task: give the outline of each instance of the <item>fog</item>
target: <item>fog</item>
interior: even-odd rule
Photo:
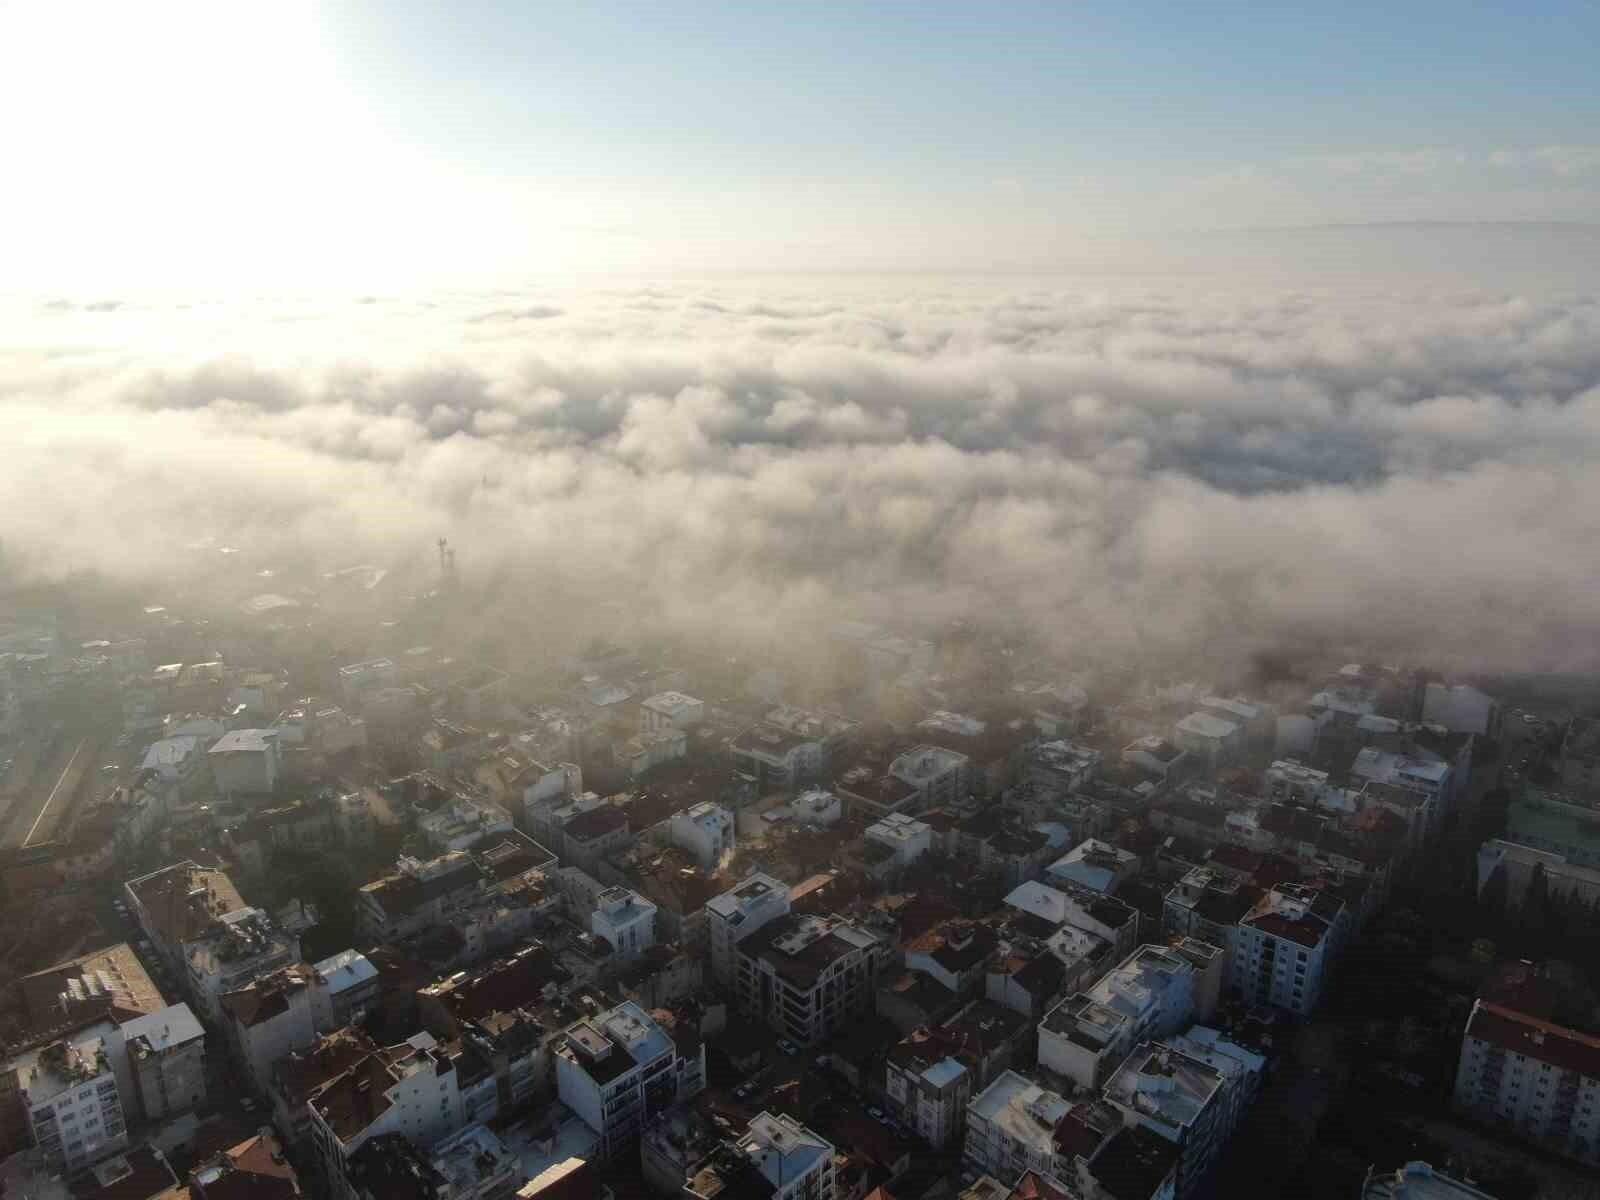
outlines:
[[[8,299],[0,379],[7,448],[0,474],[0,546],[13,576],[52,581],[89,569],[155,596],[198,562],[190,548],[206,539],[312,572],[372,561],[425,588],[440,536],[458,548],[464,603],[478,622],[509,612],[578,632],[621,604],[683,631],[768,638],[840,616],[914,625],[972,616],[1024,623],[1063,659],[1135,653],[1215,658],[1315,642],[1482,670],[1600,665],[1600,471],[1600,300],[1571,290],[1462,283],[1384,285],[1346,273],[1327,283],[1269,277],[1252,285],[1213,274],[942,280],[923,276],[677,280],[324,297],[34,296]]]

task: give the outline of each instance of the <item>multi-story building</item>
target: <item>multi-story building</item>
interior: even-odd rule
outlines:
[[[311,965],[317,984],[312,998],[316,1008],[316,1023],[320,1033],[356,1022],[376,1000],[381,987],[381,978],[376,968],[366,956],[352,949],[347,949]]]
[[[1449,730],[1493,738],[1500,737],[1503,714],[1502,706],[1495,698],[1469,685],[1462,684],[1453,686],[1429,682],[1424,689],[1421,716],[1423,722],[1441,725]]]
[[[631,889],[624,887],[610,887],[600,893],[591,916],[591,932],[606,942],[622,961],[632,960],[655,944],[655,921],[657,906]]]
[[[712,1200],[716,1197],[759,1196],[779,1200],[833,1200],[835,1189],[835,1146],[789,1115],[764,1111],[751,1120],[743,1137],[719,1147],[683,1186],[683,1194],[696,1200]]]
[[[225,733],[211,745],[206,755],[218,794],[222,796],[271,794],[275,787],[280,773],[278,735],[273,729],[237,729]]]
[[[318,980],[310,968],[302,964],[292,964],[256,978],[243,987],[223,993],[219,1002],[230,1041],[254,1089],[263,1095],[270,1085],[273,1066],[291,1051],[311,1046],[319,1034],[331,1028],[319,1025],[316,998]]]
[[[711,962],[714,977],[726,987],[734,982],[738,964],[736,949],[738,943],[774,919],[788,915],[790,908],[790,890],[788,885],[771,875],[753,873],[734,888],[707,901],[705,906]]]
[[[1023,765],[1022,774],[1023,781],[1060,793],[1074,793],[1099,772],[1102,761],[1102,753],[1091,747],[1067,740],[1057,739],[1034,746],[1029,752]]]
[[[1191,1194],[1206,1175],[1233,1129],[1227,1122],[1232,1111],[1225,1096],[1225,1076],[1214,1066],[1176,1050],[1148,1043],[1138,1046],[1106,1084],[1103,1097],[1123,1113],[1125,1123],[1144,1127],[1180,1148],[1175,1191],[1179,1197]]]
[[[317,1090],[380,1049],[360,1027],[345,1027],[322,1037],[305,1050],[292,1052],[274,1065],[270,1089],[270,1099],[273,1123],[285,1139],[298,1145],[307,1144],[311,1131],[308,1101]]]
[[[1080,843],[1046,870],[1047,881],[1058,886],[1074,885],[1102,895],[1112,895],[1122,882],[1138,873],[1140,860],[1134,853],[1100,840],[1091,838]]]
[[[1219,1122],[1224,1129],[1235,1130],[1261,1090],[1266,1061],[1262,1054],[1229,1039],[1219,1030],[1201,1025],[1193,1025],[1183,1032],[1164,1037],[1159,1045],[1180,1052],[1217,1070],[1223,1076],[1223,1087],[1220,1096]]]
[[[426,862],[405,854],[398,859],[396,871],[362,886],[357,893],[356,929],[361,938],[377,942],[396,941],[440,922],[447,908],[480,890],[485,878],[481,865],[468,853],[457,849]]]
[[[207,1098],[206,1046],[204,1029],[186,1004],[178,1004],[123,1024],[120,1030],[126,1052],[129,1078],[139,1111],[147,1121],[161,1121],[204,1105]]]
[[[695,1033],[680,1026],[673,1031],[685,1039],[682,1047],[643,1008],[630,1001],[570,1026],[555,1052],[556,1081],[559,1098],[599,1136],[601,1154],[610,1159],[636,1142],[644,1126],[675,1104],[691,1097],[705,1088],[704,1047]]]
[[[714,870],[735,847],[735,825],[733,814],[718,805],[708,802],[702,802],[671,815],[667,825],[667,834],[670,841],[689,853],[703,869]]]
[[[915,1031],[891,1049],[885,1067],[885,1091],[891,1104],[905,1123],[930,1145],[940,1149],[952,1139],[960,1137],[972,1089],[972,1075],[961,1060],[953,1056],[955,1038],[924,1029]]]
[[[368,694],[397,682],[398,670],[394,662],[388,658],[377,658],[343,666],[339,670],[341,692],[345,703],[359,709]]]
[[[1463,1036],[1455,1088],[1455,1104],[1463,1111],[1519,1136],[1592,1165],[1600,1164],[1600,1039],[1482,998],[1475,1003]]]
[[[472,1123],[434,1146],[429,1155],[430,1166],[445,1183],[438,1200],[492,1200],[507,1196],[525,1179],[518,1156],[496,1135],[482,1123]]]
[[[213,868],[203,868],[189,859],[126,882],[124,888],[130,911],[166,965],[181,974],[186,971],[184,945],[209,933],[216,920],[246,907],[226,872]]]
[[[33,1141],[51,1167],[72,1172],[127,1146],[126,1119],[111,1055],[117,1053],[115,1027],[103,1022],[67,1040],[54,1041],[18,1057],[13,1064],[20,1102]]]
[[[735,945],[737,964],[732,988],[739,1008],[802,1046],[811,1046],[831,1035],[837,1029],[872,1007],[879,971],[889,958],[890,946],[873,931],[836,916],[804,916],[792,914],[770,922]]]
[[[1201,709],[1186,716],[1175,724],[1172,742],[1179,749],[1206,766],[1213,769],[1231,762],[1243,751],[1245,743],[1244,728],[1240,723]]]
[[[791,792],[819,777],[825,762],[821,741],[815,736],[764,722],[743,731],[728,745],[735,774],[750,784],[758,795],[770,792]]]
[[[437,853],[470,850],[493,836],[509,833],[513,828],[510,814],[499,805],[465,796],[456,796],[436,810],[420,818],[417,823],[417,829]]]
[[[203,936],[187,943],[184,948],[186,983],[200,1016],[207,1020],[222,1021],[220,999],[223,993],[238,989],[259,976],[300,961],[299,936],[280,930],[263,910],[244,907],[212,921],[210,930]]]
[[[308,1099],[310,1129],[329,1187],[335,1197],[354,1197],[349,1170],[350,1160],[369,1140],[387,1134],[401,1134],[420,1148],[429,1148],[465,1125],[459,1082],[454,1061],[427,1033],[418,1033],[405,1042],[372,1052],[315,1090]]]
[[[1167,937],[1191,937],[1219,948],[1226,954],[1225,972],[1231,981],[1239,922],[1252,910],[1262,891],[1231,871],[1211,866],[1198,866],[1187,871],[1164,897],[1162,931]]]
[[[866,840],[884,848],[890,853],[885,865],[891,872],[904,869],[932,847],[933,833],[931,825],[903,813],[893,813],[867,827],[863,835]]]
[[[925,743],[895,758],[890,765],[889,774],[915,790],[918,810],[944,807],[965,800],[972,788],[972,764],[968,756],[960,752]]]
[[[1073,1107],[1061,1095],[1044,1088],[1013,1071],[1006,1071],[968,1103],[963,1159],[973,1169],[1003,1179],[1013,1179],[1030,1170],[1055,1176],[1061,1164],[1056,1153],[1055,1129]]]
[[[1319,999],[1328,969],[1338,950],[1345,905],[1330,891],[1299,884],[1283,884],[1263,895],[1239,923],[1230,970],[1230,984],[1248,1003],[1272,1005],[1305,1016],[1312,1012]]]
[[[640,705],[640,732],[653,733],[670,729],[687,732],[704,720],[705,706],[703,701],[677,691],[665,691],[646,698]]]
[[[1085,991],[1065,1000],[1048,1014],[1039,1027],[1039,1064],[1085,1088],[1100,1086],[1133,1045],[1148,1039],[1166,1037],[1186,1027],[1195,1014],[1200,972],[1189,958],[1168,947],[1149,945],[1141,947]],[[1220,972],[1220,962],[1212,969]]]

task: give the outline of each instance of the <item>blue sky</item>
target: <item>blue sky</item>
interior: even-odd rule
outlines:
[[[41,171],[34,187],[0,201],[0,248],[39,271],[159,273],[215,266],[218,241],[254,268],[373,272],[617,268],[995,268],[1073,262],[1111,246],[1198,229],[1379,221],[1600,221],[1599,6],[1591,3],[1271,6],[1235,4],[781,4],[286,3],[226,14],[196,3],[153,4],[130,17],[111,4],[11,4],[0,18],[6,112]],[[118,23],[92,47],[80,35],[87,21]]]

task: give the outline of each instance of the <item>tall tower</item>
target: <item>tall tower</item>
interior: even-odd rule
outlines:
[[[440,587],[442,592],[455,592],[457,585],[457,578],[455,550],[449,546],[447,539],[441,537],[437,542],[439,556],[440,574]]]

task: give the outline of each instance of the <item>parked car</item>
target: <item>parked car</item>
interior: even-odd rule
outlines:
[[[790,1041],[785,1039],[778,1042],[778,1049],[786,1055],[793,1056],[799,1053],[798,1047]]]
[[[875,1106],[868,1106],[867,1110],[870,1116],[877,1120],[881,1121],[885,1118],[882,1110]]]

